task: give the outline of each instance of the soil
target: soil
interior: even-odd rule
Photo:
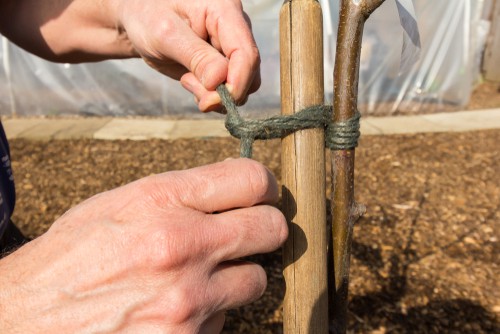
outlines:
[[[358,333],[500,333],[500,261],[499,257],[500,205],[500,130],[474,132],[363,137],[356,153],[356,199],[367,206],[367,212],[355,227],[351,272],[349,318],[349,332]],[[33,238],[40,235],[67,209],[96,193],[113,188],[149,174],[198,166],[238,155],[238,141],[228,138],[185,140],[114,141],[82,140],[34,141],[16,139],[11,141],[12,157],[18,191],[18,199],[14,219],[24,232]],[[281,333],[282,305],[284,286],[281,276],[281,255],[279,251],[271,254],[254,256],[253,260],[263,265],[268,273],[269,285],[264,297],[251,305],[228,312],[225,333]],[[280,178],[280,149],[279,140],[256,144],[254,158],[264,163]]]
[[[500,82],[485,81],[480,84],[476,86],[471,95],[471,98],[467,109],[471,110],[475,109],[479,109],[500,108]]]

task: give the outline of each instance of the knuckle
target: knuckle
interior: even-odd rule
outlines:
[[[259,49],[258,49],[257,45],[253,45],[250,50],[250,54],[249,52],[251,64],[253,65],[252,69],[257,70],[260,66],[261,62],[261,58]]]
[[[246,163],[246,175],[248,186],[251,196],[253,196],[256,204],[271,196],[273,200],[277,200],[277,186],[276,181],[274,177],[268,169],[263,165],[247,158]]]
[[[241,0],[232,0],[232,1],[236,6],[238,9],[242,11],[243,10],[243,6]]]
[[[256,214],[251,212],[247,212],[250,210],[245,210],[240,212],[237,223],[237,228],[231,229],[227,229],[223,232],[227,243],[231,243],[235,246],[247,245],[255,240],[259,240],[259,230],[256,225],[257,223],[256,218]]]
[[[164,270],[168,270],[180,266],[184,261],[184,257],[179,251],[178,247],[172,244],[171,231],[167,232],[166,230],[158,230],[151,234],[150,241],[151,239],[150,245],[151,249],[148,256],[149,262],[150,267],[159,269]]]
[[[220,53],[213,49],[206,48],[203,44],[196,49],[190,50],[190,71],[199,79],[206,89],[214,90],[216,86],[212,87],[209,86],[215,84],[211,81],[218,82],[214,85],[220,84],[226,77],[228,66],[228,62]]]
[[[170,222],[169,224],[164,224],[164,219],[160,219],[152,224],[153,226],[148,230],[149,258],[149,265],[153,268],[162,271],[176,270],[184,268],[194,262],[198,261],[200,254],[206,252],[207,243],[209,243],[208,238],[202,227],[208,218],[203,214],[190,210],[184,210],[178,207],[164,211]],[[185,222],[192,222],[192,224],[185,224]]]
[[[165,19],[160,22],[157,27],[156,31],[155,40],[160,43],[166,39],[168,40],[178,32],[178,25],[173,20]]]
[[[244,11],[243,12],[243,18],[248,26],[251,31],[252,29],[252,22],[249,15]]]
[[[198,78],[202,78],[202,72],[203,74],[205,68],[204,64],[206,59],[206,54],[205,50],[200,49],[196,49],[191,51],[189,66],[190,71],[195,74]]]
[[[228,7],[229,8],[233,9],[234,8],[240,11],[243,11],[243,6],[241,0],[222,0],[217,2],[217,3],[220,7],[218,8],[221,8],[227,11]]]
[[[157,209],[170,207],[174,206],[178,206],[182,198],[182,190],[184,186],[184,180],[177,171],[169,171],[171,172],[161,174],[151,175],[141,180],[139,189],[141,196],[147,203],[152,205]]]
[[[248,240],[261,240],[266,253],[274,251],[283,245],[288,236],[288,228],[286,220],[284,216],[280,210],[272,206],[266,205],[262,206],[256,207],[257,211],[255,211],[245,219],[239,222],[244,232],[240,232],[239,238],[241,243],[248,242]]]
[[[194,292],[190,287],[184,286],[177,286],[171,289],[166,293],[165,304],[167,307],[166,312],[170,321],[174,324],[184,324],[189,323],[192,318],[196,317],[200,308],[197,301],[198,299]]]

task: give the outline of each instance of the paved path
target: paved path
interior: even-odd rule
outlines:
[[[159,118],[155,119],[148,119],[98,118],[59,118],[55,119],[37,118],[21,118],[3,119],[3,125],[9,138],[23,138],[39,140],[90,138],[108,140],[117,140],[121,139],[142,140],[156,138],[167,139],[213,137],[224,137],[229,135],[224,127],[223,120],[171,120]],[[382,117],[366,117],[361,119],[361,127],[362,135],[372,135],[439,132],[450,132],[469,131],[485,129],[500,129],[500,109],[480,110],[412,116]]]

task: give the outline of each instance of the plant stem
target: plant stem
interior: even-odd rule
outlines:
[[[336,334],[346,333],[347,325],[347,306],[351,244],[354,225],[365,209],[354,201],[354,179],[355,149],[332,151],[332,224],[333,264],[335,288],[330,288],[330,318],[333,323],[332,328]],[[365,21],[374,10],[386,0],[342,0],[339,18],[335,67],[334,72],[334,122],[345,121],[354,116],[357,106],[359,67],[363,30]]]

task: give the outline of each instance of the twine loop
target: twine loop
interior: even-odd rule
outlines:
[[[332,122],[332,106],[325,105],[311,106],[291,115],[274,116],[263,120],[247,119],[243,119],[239,113],[235,102],[229,93],[224,83],[216,88],[221,98],[222,103],[227,112],[225,126],[232,136],[241,140],[240,155],[243,157],[252,157],[252,145],[255,140],[264,140],[282,138],[290,134],[300,130],[315,128],[321,128],[325,129],[325,146],[332,150],[348,150],[357,147],[360,134],[359,127],[360,113],[356,112],[355,116],[346,121],[338,122]]]

